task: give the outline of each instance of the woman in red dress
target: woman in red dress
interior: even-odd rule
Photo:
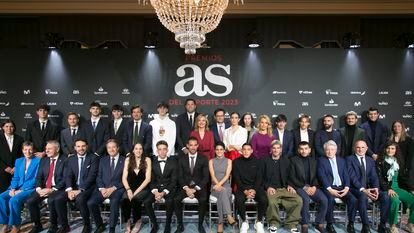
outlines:
[[[195,126],[194,131],[190,132],[190,136],[197,137],[199,146],[198,147],[198,154],[206,156],[209,159],[214,158],[215,154],[214,147],[214,137],[213,133],[209,130],[208,125],[209,123],[207,118],[204,114],[200,114],[196,117],[195,122]]]

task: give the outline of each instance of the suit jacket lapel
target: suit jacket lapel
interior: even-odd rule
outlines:
[[[118,159],[118,162],[115,168],[115,170],[114,175],[120,173],[118,172],[122,171],[124,164],[123,165],[123,160],[120,159],[120,156]]]
[[[4,134],[4,133],[1,132],[0,135],[0,140],[2,144],[3,144],[6,149],[7,147],[9,151],[9,146],[6,138]],[[14,145],[16,141],[14,137],[13,144],[13,150],[15,146]]]

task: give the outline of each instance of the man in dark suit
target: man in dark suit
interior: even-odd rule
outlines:
[[[80,129],[79,124],[79,117],[77,113],[73,112],[69,112],[67,115],[67,120],[68,126],[67,128],[62,130],[60,136],[61,147],[63,154],[67,156],[70,154],[74,154],[76,153],[74,147],[74,141],[79,138],[86,138],[86,136],[85,132]]]
[[[23,143],[24,139],[15,133],[16,128],[15,123],[11,120],[6,120],[1,124],[0,139],[0,193],[6,191],[10,185],[12,177],[14,173],[15,160],[23,155],[21,147]]]
[[[180,156],[189,154],[188,153],[188,148],[186,147],[186,143],[189,137],[192,130],[194,130],[194,126],[195,118],[200,114],[196,112],[196,103],[194,99],[186,99],[185,104],[185,106],[186,112],[179,115],[176,119],[176,134],[177,132],[176,141],[176,150]]]
[[[86,139],[89,145],[88,148],[90,152],[98,156],[105,154],[105,145],[106,141],[110,138],[109,125],[108,121],[100,116],[102,111],[101,106],[98,102],[92,102],[89,109],[91,116],[84,125],[82,123],[82,127],[86,134]]]
[[[324,222],[328,205],[328,201],[324,193],[319,188],[317,177],[317,162],[315,158],[311,156],[311,149],[308,142],[300,142],[298,150],[298,155],[291,158],[289,177],[289,185],[293,187],[301,198],[302,198],[303,204],[301,212],[301,217],[302,233],[308,232],[308,225],[310,220],[309,207],[311,200],[318,204],[318,209],[315,220],[315,228],[320,232],[324,232]]]
[[[358,119],[357,113],[353,111],[350,111],[345,114],[345,126],[339,129],[340,132],[342,137],[341,141],[342,143],[342,147],[341,152],[342,150],[342,156],[347,156],[352,155],[354,154],[353,147],[354,143],[359,140],[366,140],[365,131],[364,129],[357,127],[357,123]]]
[[[326,231],[329,233],[336,233],[336,232],[333,226],[334,222],[334,217],[333,213],[335,204],[335,198],[341,199],[347,206],[347,214],[349,223],[347,227],[347,233],[355,233],[353,223],[355,219],[356,207],[356,198],[350,191],[350,181],[346,165],[346,161],[340,156],[336,156],[337,146],[333,140],[330,140],[324,144],[325,156],[318,158],[317,173],[322,189],[328,200],[328,207],[326,215],[326,222],[327,220]]]
[[[379,120],[379,112],[377,108],[371,107],[368,111],[367,115],[368,121],[360,125],[361,128],[365,130],[367,138],[368,149],[367,153],[375,160],[376,160],[384,145],[388,139],[390,135],[390,130],[383,124]]]
[[[231,126],[230,125],[229,123],[225,122],[225,110],[221,108],[219,108],[214,111],[214,118],[215,120],[212,125],[211,123],[210,130],[213,132],[215,144],[216,144],[219,142],[223,142],[225,128],[226,129]]]
[[[127,152],[124,149],[123,142],[123,138],[126,131],[127,120],[123,120],[123,110],[122,106],[116,104],[112,106],[112,114],[113,118],[110,123],[110,138],[113,139],[117,140],[117,142],[119,146],[119,151],[120,155],[125,156]]]
[[[294,155],[294,143],[293,134],[289,131],[286,128],[287,122],[287,118],[284,114],[280,114],[276,117],[275,122],[275,128],[273,134],[276,140],[280,141],[282,144],[282,155],[285,156],[290,157]]]
[[[132,119],[128,123],[126,127],[126,132],[123,139],[124,149],[127,154],[132,150],[134,145],[139,142],[143,145],[144,152],[146,156],[149,156],[152,150],[152,126],[142,120],[142,116],[144,111],[143,108],[137,105],[131,107],[131,115]]]
[[[309,129],[310,123],[311,123],[310,118],[308,115],[302,114],[298,119],[298,123],[299,127],[296,129],[292,130],[294,141],[294,153],[298,152],[299,143],[303,141],[304,141],[308,142],[310,147],[312,151],[311,152],[313,156],[315,154],[314,145],[314,134],[315,132],[313,130]]]
[[[87,152],[88,150],[88,145],[85,139],[77,139],[75,142],[75,148],[76,154],[68,158],[65,172],[66,190],[67,195],[64,197],[56,199],[57,204],[62,211],[62,212],[66,212],[67,201],[75,201],[77,207],[80,211],[83,221],[83,228],[82,233],[91,233],[91,227],[89,210],[87,204],[88,199],[89,199],[96,187],[96,179],[98,171],[99,163],[98,157],[93,154]]]
[[[177,193],[175,199],[175,211],[178,224],[176,233],[179,233],[184,231],[182,207],[182,201],[185,197],[191,199],[196,198],[198,201],[198,209],[199,213],[198,228],[199,233],[206,233],[203,224],[207,203],[208,189],[207,184],[209,180],[209,176],[208,161],[207,157],[197,154],[198,144],[198,140],[194,137],[190,137],[187,142],[188,154],[187,156],[183,156],[178,159],[178,184]]]
[[[155,202],[165,201],[166,209],[166,224],[164,229],[164,233],[169,233],[171,230],[171,223],[173,212],[174,199],[176,190],[177,182],[177,162],[175,158],[167,157],[168,151],[168,143],[162,140],[156,143],[158,157],[153,157],[152,168],[152,172],[151,181],[150,185],[151,193],[144,203],[147,212],[153,225],[150,233],[156,233],[158,229],[157,219],[154,213],[153,204]]]
[[[48,233],[56,233],[58,230],[58,222],[62,229],[68,229],[68,224],[66,214],[66,212],[61,213],[61,210],[56,205],[55,199],[59,196],[66,195],[65,190],[65,183],[64,174],[67,156],[63,155],[59,155],[60,146],[57,140],[52,140],[47,142],[45,149],[47,157],[41,159],[41,160],[36,178],[36,191],[28,198],[27,203],[28,209],[29,209],[32,222],[34,222],[34,226],[30,232],[35,233],[39,232],[43,230],[40,220],[40,206],[44,199],[47,199],[49,211],[49,220],[51,224],[49,227]],[[65,216],[62,220],[62,213]]]
[[[351,187],[350,188],[352,193],[357,199],[358,210],[363,225],[361,233],[366,233],[370,232],[369,221],[367,211],[368,198],[372,200],[373,202],[378,201],[380,205],[380,213],[381,211],[380,223],[378,227],[378,232],[383,233],[388,232],[386,225],[388,218],[388,214],[390,206],[390,199],[386,192],[379,191],[379,180],[376,171],[376,166],[374,160],[366,154],[368,147],[365,141],[360,140],[355,142],[354,148],[355,154],[346,158],[348,171],[350,178]]]
[[[40,158],[44,157],[46,155],[44,151],[45,147],[47,141],[52,140],[59,140],[60,134],[60,128],[56,125],[50,120],[48,118],[48,114],[50,110],[50,107],[46,105],[41,105],[36,108],[36,112],[38,119],[31,122],[27,124],[26,131],[26,135],[25,140],[33,142],[35,155]]]
[[[323,129],[316,131],[314,141],[315,139],[315,144],[316,156],[319,157],[324,156],[324,151],[323,146],[327,141],[332,140],[336,143],[338,147],[337,150],[337,156],[341,155],[341,149],[342,145],[341,140],[341,136],[340,132],[333,127],[334,123],[334,119],[332,115],[325,115],[323,118]]]
[[[119,215],[119,207],[122,196],[125,190],[123,186],[122,179],[125,157],[120,155],[119,150],[119,145],[115,139],[109,139],[106,145],[107,152],[109,156],[102,157],[99,162],[99,170],[96,182],[97,187],[88,201],[87,204],[89,211],[92,215],[95,222],[96,228],[95,233],[101,233],[105,231],[105,226],[101,217],[100,206],[106,199],[110,199],[110,206],[109,229],[109,233],[115,233],[115,229]]]

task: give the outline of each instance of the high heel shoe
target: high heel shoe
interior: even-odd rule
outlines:
[[[227,221],[230,226],[234,226],[236,223],[235,219],[230,215],[227,216]]]

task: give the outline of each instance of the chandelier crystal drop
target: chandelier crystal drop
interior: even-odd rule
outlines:
[[[218,26],[230,0],[138,0],[138,2],[145,4],[149,1],[154,8],[161,23],[169,30],[175,34],[175,40],[180,43],[180,47],[185,49],[185,54],[195,54],[198,47],[199,49],[206,38],[205,35],[215,29]],[[234,4],[243,3],[243,0],[233,0]]]

